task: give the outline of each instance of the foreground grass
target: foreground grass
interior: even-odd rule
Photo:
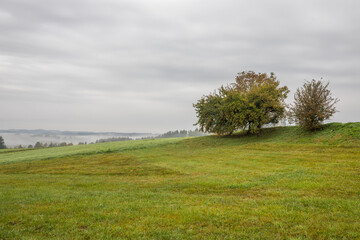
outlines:
[[[68,147],[60,148],[64,151],[59,156],[44,149],[13,153],[10,159],[2,157],[0,168],[0,239],[360,239],[360,153],[358,123],[348,125],[338,124],[328,125],[323,131],[310,134],[303,132],[297,128],[287,128],[267,129],[262,136],[209,137],[131,142],[112,143],[112,148],[94,145],[80,153]]]

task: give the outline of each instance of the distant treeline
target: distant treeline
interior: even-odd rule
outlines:
[[[73,146],[73,143],[68,143],[64,142],[58,143],[52,143],[54,142],[48,143],[37,142],[33,145],[31,144],[27,146],[25,146],[19,145],[14,148],[40,148],[55,147],[72,146]],[[79,145],[86,144],[88,143],[79,142],[78,146]]]
[[[155,137],[156,138],[168,138],[185,137],[192,137],[208,135],[202,132],[198,130],[200,129],[196,129],[194,130],[183,130],[169,131],[165,133]]]
[[[139,139],[167,138],[188,137],[192,137],[208,135],[198,130],[200,129],[196,129],[194,130],[181,130],[169,131],[163,134],[161,134],[157,136],[145,137]],[[13,148],[42,148],[55,147],[72,146],[75,144],[71,143],[62,142],[60,143],[43,143],[38,141],[33,145],[31,144],[27,146],[19,145]],[[126,141],[135,140],[129,137],[111,137],[109,138],[104,138],[96,140],[95,143],[115,142],[120,141]],[[0,144],[1,148],[6,148],[3,138],[0,137]],[[84,145],[88,144],[87,142],[80,142],[76,145]],[[94,142],[90,142],[89,144],[94,144]]]
[[[120,141],[125,141],[134,140],[129,137],[112,137],[110,138],[105,138],[97,140],[96,141],[95,143],[113,142]]]
[[[20,148],[18,149],[25,148],[39,148],[58,147],[69,146],[73,146],[74,144],[70,142],[70,143],[63,142],[59,143],[52,143],[54,142],[48,143],[37,142],[33,145],[31,144],[27,146],[18,145],[13,148]],[[113,137],[111,138],[102,139],[96,140],[95,144],[96,143],[101,143],[108,142],[123,141],[132,140],[131,138],[127,137]],[[80,142],[76,145],[86,145],[89,143],[85,142]],[[94,144],[94,142],[90,142],[89,144]]]

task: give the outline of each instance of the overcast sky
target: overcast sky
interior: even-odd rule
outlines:
[[[178,129],[193,129],[196,121],[195,112],[192,106],[200,97],[227,83],[233,82],[237,73],[246,70],[258,72],[274,72],[282,84],[291,88],[288,101],[292,101],[295,89],[306,80],[323,78],[329,82],[334,96],[339,98],[338,111],[332,120],[341,122],[360,121],[360,1],[356,0],[290,0],[223,0],[219,1],[191,0],[41,0],[0,0],[0,129],[18,128],[133,132],[161,132]]]

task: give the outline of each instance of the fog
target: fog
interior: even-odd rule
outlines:
[[[145,133],[141,133],[137,134],[133,133],[91,133],[87,132],[86,134],[82,133],[78,134],[75,133],[57,134],[45,131],[45,133],[34,133],[18,132],[14,133],[0,132],[0,136],[2,136],[4,140],[7,147],[12,148],[22,145],[22,147],[27,147],[30,145],[34,146],[36,142],[47,143],[47,144],[54,143],[58,144],[63,142],[70,143],[76,145],[80,142],[89,144],[94,143],[98,140],[101,139],[125,137],[128,137],[132,139],[138,139],[148,137],[153,137],[158,134]]]

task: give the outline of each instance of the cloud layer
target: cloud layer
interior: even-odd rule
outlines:
[[[231,0],[219,1],[189,0],[182,1],[168,0],[133,0],[129,1],[107,0],[102,1],[88,0],[73,1],[17,0],[0,0],[0,88],[1,128],[37,128],[71,130],[161,132],[171,129],[192,128],[196,120],[192,104],[203,95],[226,83],[232,82],[237,72],[252,70],[259,72],[275,72],[282,84],[289,86],[291,90],[289,101],[293,98],[294,90],[306,80],[323,78],[328,80],[335,96],[341,99],[338,105],[339,112],[333,117],[335,121],[360,121],[360,114],[358,110],[360,83],[358,79],[360,71],[360,22],[360,2],[355,0],[343,1],[288,1],[284,0],[268,1],[264,0],[246,1]]]

